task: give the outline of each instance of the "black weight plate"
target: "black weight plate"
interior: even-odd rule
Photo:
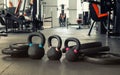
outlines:
[[[119,54],[109,53],[97,53],[99,54],[89,56],[85,56],[85,61],[93,63],[102,64],[108,65],[113,64],[120,64],[120,55]]]
[[[15,49],[8,48],[4,48],[2,51],[3,54],[10,55],[16,57],[20,57],[18,56],[23,57],[27,57],[28,55],[28,51],[26,50],[27,51]]]
[[[23,50],[28,50],[28,46],[29,47],[27,43],[13,43],[15,44],[11,44],[9,47],[12,49],[16,49]]]

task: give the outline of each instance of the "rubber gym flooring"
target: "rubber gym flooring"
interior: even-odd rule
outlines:
[[[21,42],[27,42],[27,38],[29,34],[30,33],[22,33],[24,34],[19,33],[19,34],[14,33],[10,33],[9,32],[8,37],[1,37],[0,40],[0,75],[120,75],[120,65],[103,65],[90,63],[83,61],[74,62],[70,62],[66,61],[64,53],[60,61],[49,61],[46,55],[40,60],[35,60],[28,58],[12,58],[9,56],[3,55],[1,52],[2,49],[8,47],[9,45],[9,44]],[[62,28],[47,29],[40,31],[43,32],[46,38],[46,39],[51,35],[55,34],[60,35],[64,44],[64,40],[69,37],[75,37],[79,39],[81,43],[84,43],[97,41],[101,41],[103,45],[108,46],[110,46],[110,51],[116,53],[120,53],[120,45],[119,47],[120,42],[120,38],[117,37],[107,38],[106,35],[104,35],[96,34],[95,30],[93,33],[93,30],[91,36],[87,36],[88,30],[89,29],[86,29],[76,30],[76,28],[72,28],[66,29],[68,28],[60,27]],[[47,44],[47,40],[46,43],[44,47],[46,52],[47,52],[48,49]],[[36,42],[40,41],[39,37],[38,39],[32,39]],[[53,41],[53,45],[56,45],[56,41]],[[63,48],[63,43],[62,46]]]

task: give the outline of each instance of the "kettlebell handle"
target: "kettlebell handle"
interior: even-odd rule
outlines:
[[[68,43],[71,42],[75,42],[76,44],[74,51],[76,54],[77,50],[80,50],[81,46],[80,42],[77,38],[71,37],[67,39],[66,38],[64,45],[67,50],[69,49]]]
[[[39,44],[40,47],[44,47],[45,43],[45,35],[44,37],[43,33],[39,32],[40,33],[33,33],[28,36],[28,42],[29,46],[31,46],[33,42],[32,43],[32,38],[35,36],[37,36],[41,38],[41,42]]]
[[[52,40],[53,38],[57,39],[58,43],[57,47],[55,48],[60,49],[62,45],[62,40],[60,36],[56,35],[53,35],[49,37],[48,40],[48,47],[52,47]]]

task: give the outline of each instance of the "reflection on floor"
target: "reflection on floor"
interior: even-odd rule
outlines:
[[[42,60],[33,60],[29,58],[12,58],[8,56],[2,54],[1,51],[4,48],[9,46],[9,44],[19,42],[27,42],[27,38],[29,34],[30,33],[24,34],[17,34],[11,33],[7,36],[9,37],[1,37],[0,40],[0,75],[120,75],[120,65],[101,65],[89,63],[81,61],[77,62],[69,62],[64,59],[65,58],[64,53],[60,61],[49,61],[45,54]],[[84,29],[76,30],[76,28],[71,28],[67,29],[67,28],[62,27],[60,28],[54,28],[42,30],[41,32],[43,32],[46,38],[46,39],[51,35],[55,34],[60,35],[64,44],[64,40],[69,37],[75,37],[79,39],[81,43],[91,42],[96,41],[101,41],[103,44],[104,45],[110,46],[111,52],[118,53],[120,53],[120,48],[119,44],[120,42],[120,38],[107,38],[106,35],[101,35],[97,33],[93,30],[91,36],[87,36],[88,30],[89,29]],[[48,48],[47,44],[47,40],[46,43],[44,47],[46,52],[47,52]],[[40,39],[34,39],[35,43],[36,42],[40,41]],[[56,41],[54,41],[53,44],[56,45]],[[63,48],[63,45],[62,46]]]

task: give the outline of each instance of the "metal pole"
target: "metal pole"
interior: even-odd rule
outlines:
[[[6,0],[6,10],[8,6],[7,7],[8,0]]]
[[[53,28],[53,17],[52,8],[51,11],[51,28]]]
[[[22,15],[24,15],[25,8],[26,4],[26,0],[24,0],[23,11],[22,10]]]
[[[37,30],[36,24],[36,20],[37,8],[37,0],[33,0],[33,5],[32,9],[33,7],[32,16],[32,21],[33,29],[32,27],[33,32],[36,32]]]
[[[105,13],[107,8],[105,6],[105,0],[101,0],[100,4],[101,8],[101,13]],[[106,34],[106,30],[107,31],[103,25],[103,22],[101,22],[100,27],[100,33],[102,34]],[[106,25],[107,23],[106,24],[107,20],[103,21],[105,22]]]
[[[38,18],[41,22],[41,0],[38,0],[39,2],[38,1],[39,5],[39,9],[38,12],[39,10]]]

